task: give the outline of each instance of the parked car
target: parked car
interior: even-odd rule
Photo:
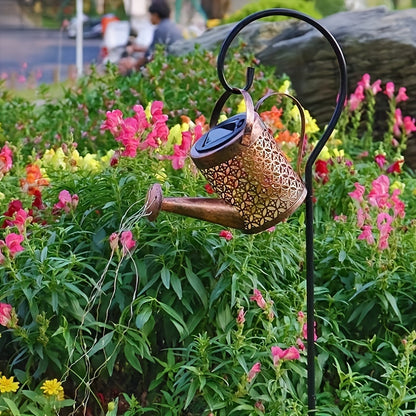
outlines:
[[[83,38],[87,39],[98,38],[102,38],[102,21],[100,17],[94,18],[89,17],[83,14]],[[76,37],[77,29],[77,17],[72,17],[67,27],[67,31],[68,37],[72,39]]]

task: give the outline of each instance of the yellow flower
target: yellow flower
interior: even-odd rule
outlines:
[[[46,395],[53,396],[51,395],[57,396],[58,400],[62,400],[60,399],[63,398],[64,391],[61,382],[56,379],[52,379],[54,380],[48,380],[44,381],[44,382],[41,387],[40,387],[44,394]]]
[[[0,200],[6,199],[5,198],[5,194],[1,192],[0,193]]]
[[[396,182],[392,183],[390,187],[391,191],[398,189],[402,192],[403,192],[405,188],[405,184],[399,181],[394,181]]]
[[[237,112],[238,113],[242,113],[246,112],[246,107],[244,99],[243,100],[242,99],[238,105]]]
[[[15,392],[17,391],[19,387],[19,383],[14,381],[14,377],[6,378],[5,376],[1,376],[0,379],[0,393]]]
[[[165,182],[167,178],[167,175],[164,168],[161,168],[158,173],[155,174],[155,178],[160,182]]]
[[[168,138],[169,142],[173,143],[174,144],[180,144],[182,141],[182,127],[178,124],[176,124],[170,129]],[[188,128],[189,130],[189,125]]]
[[[281,93],[289,94],[290,92],[291,82],[289,80],[285,80],[281,86],[280,87],[278,91]]]
[[[334,157],[339,158],[343,158],[344,156],[344,151],[343,149],[337,150],[339,149],[336,148],[332,149],[332,150]]]
[[[330,159],[331,157],[328,147],[325,145],[322,149],[321,153],[319,155],[319,159],[323,160],[325,161]]]

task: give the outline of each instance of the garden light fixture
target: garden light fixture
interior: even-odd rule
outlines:
[[[315,375],[314,304],[313,199],[313,165],[334,129],[342,112],[347,93],[347,72],[345,60],[341,48],[330,32],[315,20],[304,14],[290,9],[274,8],[255,13],[240,21],[231,31],[222,45],[217,62],[218,77],[225,91],[216,104],[211,117],[210,130],[195,143],[191,150],[191,158],[207,179],[220,198],[164,198],[159,184],[155,184],[149,189],[146,204],[146,211],[149,219],[154,221],[161,210],[194,217],[241,230],[246,233],[253,234],[267,229],[288,217],[305,201],[305,210],[307,318],[307,333],[308,413],[313,416],[316,412]],[[248,67],[246,75],[246,85],[243,89],[230,86],[224,77],[224,62],[227,51],[232,41],[243,28],[253,21],[270,16],[286,16],[302,20],[316,28],[330,44],[336,55],[340,76],[340,84],[335,110],[324,132],[312,151],[306,162],[303,182],[300,176],[299,169],[303,143],[305,122],[302,107],[296,99],[286,94],[272,93],[267,95],[254,105],[248,92],[254,80],[254,68]],[[300,113],[302,128],[300,144],[298,152],[298,172],[294,171],[257,113],[257,108],[272,94],[287,96],[293,100]],[[238,114],[217,125],[220,112],[227,99],[233,94],[242,94],[246,105],[246,112]]]

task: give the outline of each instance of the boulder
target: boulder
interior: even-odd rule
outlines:
[[[416,117],[416,8],[390,12],[386,7],[377,7],[364,10],[341,12],[322,19],[318,22],[331,33],[340,45],[344,53],[347,64],[349,81],[349,94],[353,91],[364,73],[369,73],[372,80],[381,79],[383,83],[393,81],[397,87],[406,86],[409,100],[401,106],[404,114]],[[329,43],[318,30],[306,22],[295,19],[270,22],[259,19],[245,27],[234,41],[243,40],[246,48],[250,48],[264,65],[270,65],[276,68],[276,74],[286,73],[291,79],[298,98],[302,103],[321,124],[329,120],[333,112],[339,86],[338,66],[335,55]],[[171,52],[179,54],[191,51],[196,43],[207,49],[214,49],[221,44],[235,24],[231,24],[205,31],[200,37],[175,44]],[[416,144],[413,138],[409,142],[407,162],[416,169]]]

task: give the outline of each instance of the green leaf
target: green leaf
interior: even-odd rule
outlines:
[[[170,279],[170,283],[171,283],[173,289],[180,300],[182,299],[182,287],[181,282],[179,278],[175,273],[171,273]]]
[[[193,272],[191,267],[190,264],[187,265],[189,266],[185,268],[185,270],[186,276],[188,281],[197,294],[201,300],[205,308],[207,308],[208,304],[208,296],[206,290],[198,276]],[[186,263],[189,263],[189,262],[188,258]]]
[[[402,321],[401,314],[399,309],[397,305],[396,299],[391,293],[386,291],[384,294],[386,297],[396,315],[399,319],[401,321]]]
[[[340,263],[343,263],[347,255],[347,254],[345,250],[341,250],[339,253],[338,259]]]
[[[96,353],[101,350],[105,348],[112,339],[114,335],[114,331],[111,331],[98,340],[88,352],[88,357],[91,357]]]
[[[6,403],[13,415],[14,416],[20,416],[21,414],[15,403],[11,400],[5,397],[3,399],[5,403]]]
[[[198,380],[196,379],[194,379],[191,384],[189,388],[185,403],[184,408],[185,409],[188,407],[194,397],[198,387]]]
[[[127,360],[133,368],[142,374],[143,372],[141,364],[136,354],[136,352],[133,347],[128,344],[126,344],[124,348],[124,353]]]
[[[168,289],[170,288],[170,277],[171,277],[169,269],[167,269],[164,265],[161,271],[161,278],[163,283],[167,290]]]
[[[139,313],[137,314],[135,322],[138,329],[142,329],[143,327],[149,319],[152,314],[152,309],[149,307],[148,307],[144,309]]]

